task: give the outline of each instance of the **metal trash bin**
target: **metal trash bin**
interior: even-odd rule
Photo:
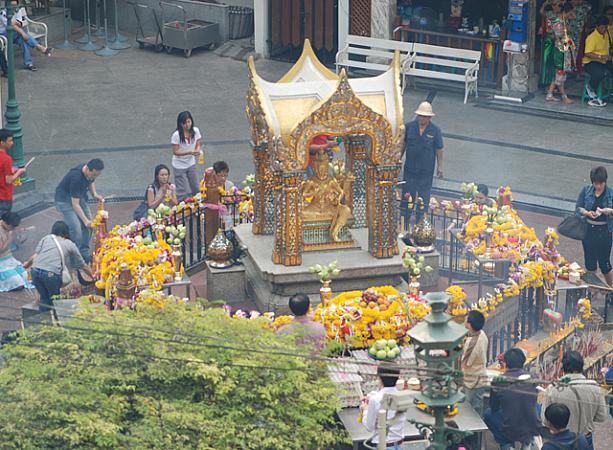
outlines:
[[[206,46],[213,48],[220,40],[219,24],[196,19],[188,19],[186,11],[182,6],[171,3],[164,2],[160,2],[160,6],[162,11],[162,29],[163,43],[166,49],[170,53],[174,47],[183,51],[186,58],[190,56],[193,49]],[[166,21],[165,8],[169,7],[181,10],[183,18],[182,20],[176,20]]]

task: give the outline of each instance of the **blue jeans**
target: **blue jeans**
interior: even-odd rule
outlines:
[[[44,312],[49,311],[53,304],[52,297],[59,295],[62,282],[61,274],[57,274],[44,270],[36,268],[32,268],[31,272],[32,276],[32,281],[40,296],[39,307],[39,311]]]
[[[588,435],[585,436],[588,444],[588,449],[590,450],[594,450],[593,440],[593,436],[591,433],[588,437]]]
[[[28,41],[24,40],[21,35],[14,31],[13,34],[13,40],[14,44],[19,44],[22,52],[24,64],[27,66],[29,66],[33,64],[30,48],[35,48],[38,44],[35,38],[28,34]],[[5,32],[4,34],[5,38],[7,35]]]
[[[64,220],[69,228],[70,238],[77,246],[81,255],[87,264],[90,264],[92,259],[90,249],[91,229],[85,225],[77,215],[70,203],[57,202],[56,207],[63,216]],[[91,213],[88,205],[86,199],[82,198],[80,201],[80,205],[87,218],[91,219]]]

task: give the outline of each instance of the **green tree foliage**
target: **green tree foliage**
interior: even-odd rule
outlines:
[[[332,419],[339,404],[322,362],[291,355],[308,354],[308,350],[297,348],[291,336],[280,336],[262,328],[257,320],[228,319],[220,309],[204,311],[199,307],[172,304],[161,310],[143,304],[136,312],[124,310],[108,314],[89,307],[65,327],[45,327],[35,332],[27,332],[2,350],[8,362],[0,371],[0,448],[7,449],[282,449],[330,449],[346,438]]]

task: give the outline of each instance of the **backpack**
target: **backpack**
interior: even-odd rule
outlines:
[[[149,185],[146,190],[144,196],[143,200],[135,210],[133,214],[133,220],[138,221],[146,217],[148,209],[147,195],[150,188],[153,189],[154,198],[156,194],[156,190],[155,185]]]
[[[558,450],[578,450],[579,440],[579,434],[576,434],[575,438],[571,444],[569,445],[564,445],[554,441],[548,440],[544,440],[544,445],[549,444],[554,447]]]

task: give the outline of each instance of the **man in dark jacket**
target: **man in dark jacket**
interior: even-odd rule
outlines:
[[[587,450],[590,448],[586,439],[582,433],[578,435],[567,428],[571,414],[569,408],[565,405],[561,403],[553,403],[546,408],[544,413],[546,425],[552,434],[551,438],[545,442],[541,450]]]
[[[513,380],[498,381],[494,380],[491,385],[490,406],[484,413],[484,421],[502,450],[508,450],[514,447],[514,443],[519,441],[522,445],[522,449],[531,447],[534,436],[538,434],[538,422],[536,414],[536,408],[537,394],[535,385],[525,382],[530,375],[522,369],[526,359],[522,350],[514,348],[504,353],[504,359],[507,369],[504,377]]]

